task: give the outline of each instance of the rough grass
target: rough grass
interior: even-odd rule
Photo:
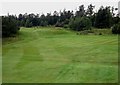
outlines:
[[[70,83],[114,83],[118,82],[118,36],[116,35],[76,35],[76,33],[71,31],[66,30],[57,28],[37,28],[29,29],[31,28],[24,29],[26,28],[21,28],[19,35],[17,37],[4,39],[3,42],[2,52],[3,58],[3,83],[10,83],[14,82],[21,83]]]
[[[90,30],[86,30],[78,32],[78,34],[86,35],[90,34],[88,35],[111,35],[112,34],[112,30],[109,28],[102,28],[104,29],[97,28],[93,28]]]

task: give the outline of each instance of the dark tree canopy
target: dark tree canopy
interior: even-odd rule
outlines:
[[[18,20],[17,22],[16,17],[12,16],[7,16],[9,17],[6,16],[4,17],[2,17],[2,36],[5,37],[11,36],[17,33],[19,29],[18,24]]]
[[[105,9],[102,5],[101,7],[96,15],[95,26],[99,28],[110,28],[112,25],[112,14],[110,10],[110,7],[105,7]]]
[[[16,15],[12,15],[4,16],[2,18],[2,35],[5,36],[10,36],[17,33],[19,29],[19,27],[25,27],[42,26],[48,26],[50,25],[58,27],[62,27],[66,28],[70,27],[70,29],[78,31],[87,30],[88,30],[92,27],[103,28],[111,28],[114,24],[118,24],[120,22],[120,19],[118,15],[116,16],[114,12],[114,11],[119,9],[112,7],[109,6],[105,7],[101,6],[99,10],[98,11],[94,11],[95,5],[94,7],[91,3],[87,8],[86,11],[84,5],[80,5],[78,9],[79,10],[77,10],[73,12],[73,10],[68,10],[64,9],[64,10],[59,12],[55,11],[54,10],[53,14],[51,13],[47,13],[47,15],[43,14],[33,14],[35,13],[27,14],[28,13],[23,14],[19,14],[18,17]],[[116,27],[118,28],[118,25],[113,27],[117,28]],[[114,29],[113,30],[114,32]]]
[[[91,29],[92,24],[89,18],[83,17],[76,17],[74,20],[73,18],[69,24],[71,29],[78,31],[89,30]]]

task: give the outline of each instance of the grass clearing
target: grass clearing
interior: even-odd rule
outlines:
[[[76,35],[76,33],[71,31],[57,28],[51,28],[46,27],[42,28],[32,28],[34,29],[25,28],[27,29],[21,28],[19,35],[17,37],[4,39],[3,42],[2,50],[3,62],[3,83],[25,83],[23,82],[30,83],[114,83],[118,82],[118,36],[116,35]]]

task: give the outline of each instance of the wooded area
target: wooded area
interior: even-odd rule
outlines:
[[[91,4],[90,4],[86,11],[84,5],[79,6],[78,10],[74,12],[70,10],[66,11],[64,8],[64,10],[59,12],[56,11],[55,10],[53,14],[49,13],[46,14],[48,15],[42,14],[43,15],[38,14],[34,14],[34,13],[29,14],[25,13],[26,14],[19,14],[18,17],[15,15],[9,15],[8,13],[8,16],[2,16],[2,33],[3,37],[6,37],[14,34],[18,32],[20,26],[21,27],[25,27],[42,26],[51,26],[60,27],[69,28],[76,31],[90,30],[91,28],[92,27],[104,29],[103,28],[111,29],[112,27],[112,31],[115,35],[116,34],[120,33],[120,24],[118,24],[120,21],[118,14],[113,13],[119,9],[112,7],[109,6],[105,7],[101,6],[97,12],[94,11],[95,8],[96,7]]]

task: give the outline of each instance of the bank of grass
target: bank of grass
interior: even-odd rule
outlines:
[[[116,35],[76,35],[76,32],[71,31],[60,28],[44,27],[45,28],[39,27],[37,28],[32,28],[34,29],[26,28],[21,28],[19,35],[16,36],[18,37],[9,38],[8,40],[8,38],[3,41],[2,51],[3,59],[3,83],[11,83],[15,82],[20,83],[69,83],[114,83],[118,82],[118,36]]]
[[[84,35],[82,34],[87,35],[112,35],[112,30],[109,28],[101,28],[103,29],[97,28],[91,28],[91,30],[86,30],[78,32],[76,33],[80,34]]]

